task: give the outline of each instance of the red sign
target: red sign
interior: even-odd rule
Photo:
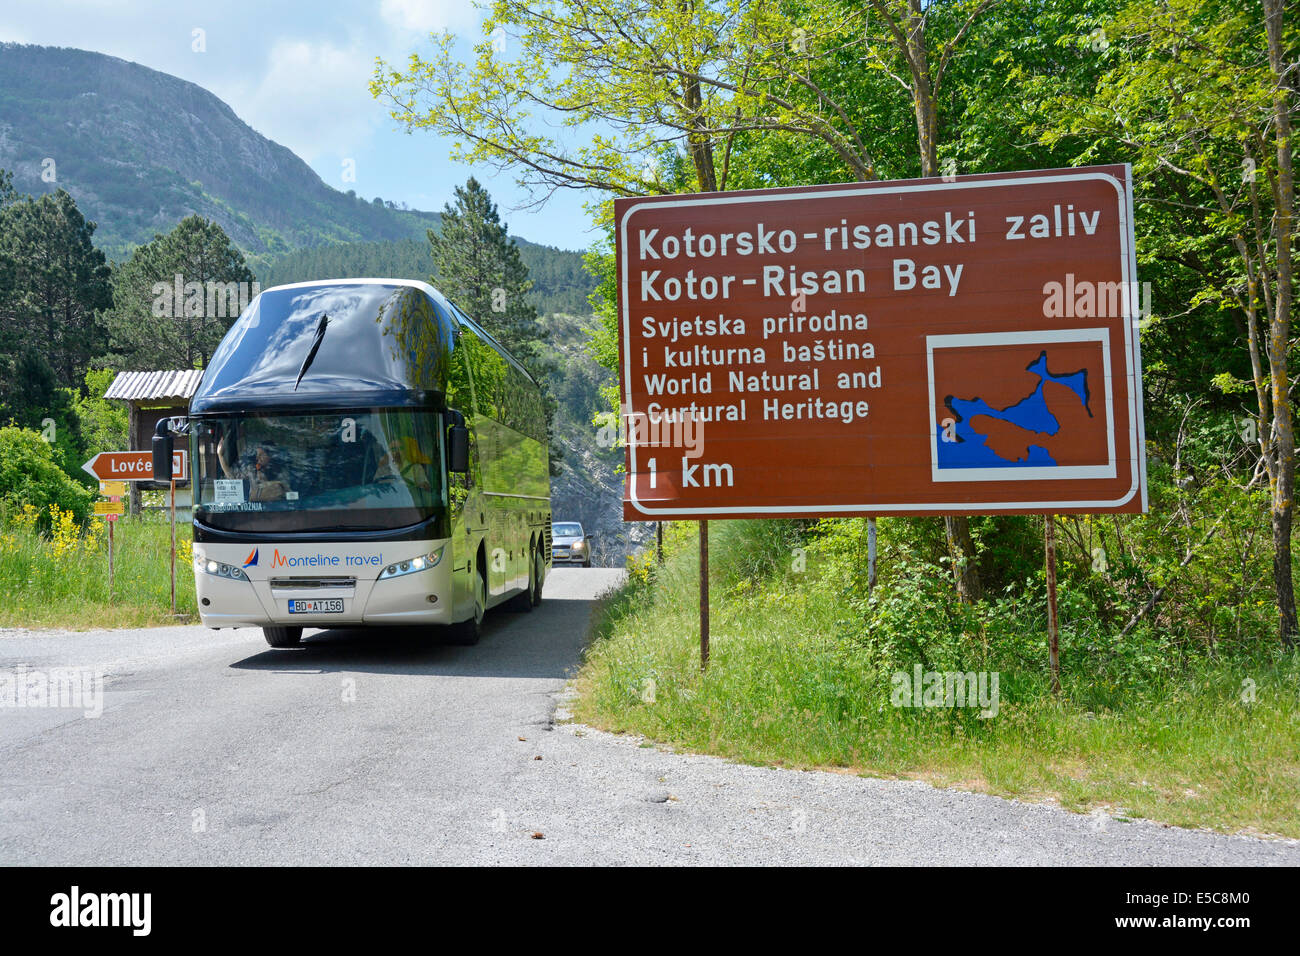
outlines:
[[[134,481],[153,480],[152,452],[148,451],[116,451],[114,452],[101,452],[82,466],[84,470],[101,480],[119,480]],[[182,481],[187,479],[187,451],[180,449],[173,451],[171,478]]]
[[[1129,167],[1106,167],[616,200],[622,400],[627,443],[624,519],[973,513],[1141,512],[1146,506],[1136,271]]]

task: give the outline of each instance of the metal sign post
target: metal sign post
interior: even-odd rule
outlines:
[[[708,547],[708,521],[703,519],[699,522],[700,536],[700,561],[699,565],[700,585],[700,667],[702,672],[707,670],[709,659],[709,576]]]
[[[123,511],[121,496],[127,493],[127,482],[118,480],[105,480],[99,482],[99,493],[110,500],[94,502],[94,514],[108,522],[108,564],[109,598],[111,604],[115,599],[115,549],[114,530],[116,521]]]
[[[1056,556],[1054,527],[1055,521],[1054,514],[1045,514],[1045,551],[1047,586],[1049,660],[1052,693],[1059,696],[1060,690],[1058,635]]]
[[[868,540],[868,578],[867,583],[869,595],[874,589],[877,578],[877,527],[875,518],[867,518]]]
[[[171,530],[170,574],[171,582],[171,611],[174,618],[176,614],[176,504],[175,500],[176,486],[176,481],[174,475],[170,482],[170,508]]]

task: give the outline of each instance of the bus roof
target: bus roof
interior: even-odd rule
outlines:
[[[313,280],[277,285],[262,290],[262,292],[284,289],[290,289],[334,285],[372,284],[388,286],[404,286],[420,289],[449,314],[458,315],[468,321],[481,337],[485,338],[505,357],[537,386],[536,378],[507,349],[478,322],[453,303],[436,288],[424,281],[398,278],[348,278]]]
[[[271,408],[365,406],[403,407],[436,404],[445,392],[450,356],[455,340],[453,314],[443,297],[424,282],[367,279],[305,282],[263,290],[236,320],[213,355],[190,406],[191,414]]]

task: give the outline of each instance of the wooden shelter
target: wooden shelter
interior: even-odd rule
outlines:
[[[161,418],[187,415],[190,401],[196,390],[203,374],[201,369],[182,370],[136,371],[121,372],[117,375],[105,393],[104,398],[126,401],[129,411],[129,431],[128,442],[130,450],[149,450],[155,427]],[[161,489],[169,487],[169,482],[150,481],[146,482],[132,482],[130,504],[131,514],[138,514],[140,510],[140,490],[145,489]],[[178,482],[176,487],[187,489],[184,497],[187,505],[189,482]],[[178,493],[178,506],[182,496]]]

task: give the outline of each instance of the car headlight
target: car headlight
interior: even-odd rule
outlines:
[[[196,572],[206,573],[215,576],[248,582],[248,578],[244,571],[238,567],[203,557],[195,554],[193,561]]]
[[[380,573],[379,578],[381,580],[419,572],[435,567],[440,563],[445,547],[445,545],[426,555],[422,555],[411,559],[389,565]]]

